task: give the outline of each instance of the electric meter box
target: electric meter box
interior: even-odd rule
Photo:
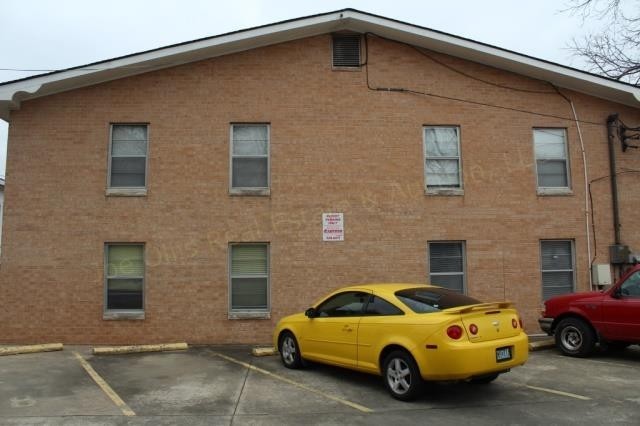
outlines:
[[[608,286],[612,284],[611,272],[611,268],[609,264],[593,264],[592,267],[592,275],[593,283],[599,286]]]

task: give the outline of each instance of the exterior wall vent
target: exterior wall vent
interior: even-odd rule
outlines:
[[[360,34],[337,34],[333,36],[333,67],[342,68],[359,68],[361,64],[360,57],[361,50],[360,45],[361,38]]]

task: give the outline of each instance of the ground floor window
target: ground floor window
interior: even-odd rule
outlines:
[[[254,311],[265,312],[269,310],[269,243],[248,243],[246,244],[231,244],[230,249],[230,312]]]
[[[130,244],[110,243],[105,245],[105,307],[107,311],[142,311],[144,307],[144,280],[145,268],[143,244]]]
[[[463,241],[440,241],[436,242],[429,242],[428,246],[429,268],[429,283],[450,289],[461,293],[465,293],[465,245]]]
[[[573,246],[573,240],[543,240],[540,242],[541,252],[542,295],[544,301],[558,295],[574,292],[575,272]]]

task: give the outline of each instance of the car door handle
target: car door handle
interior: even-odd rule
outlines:
[[[349,325],[345,325],[342,330],[342,331],[349,332],[353,331],[353,330]]]

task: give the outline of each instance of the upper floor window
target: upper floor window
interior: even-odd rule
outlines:
[[[110,154],[109,157],[109,188],[113,188],[124,189],[128,188],[137,189],[146,188],[146,184],[148,145],[148,126],[145,124],[112,124],[111,129]]]
[[[269,143],[269,125],[265,124],[232,124],[231,129],[231,190],[269,190],[269,175]]]
[[[425,182],[427,190],[439,190],[462,189],[462,179],[460,155],[460,135],[459,127],[455,126],[429,126],[424,128],[424,160]]]
[[[570,186],[569,173],[569,167],[565,129],[549,128],[537,128],[533,130],[537,177],[537,185],[539,192],[544,192],[545,189],[554,190],[568,190]]]

